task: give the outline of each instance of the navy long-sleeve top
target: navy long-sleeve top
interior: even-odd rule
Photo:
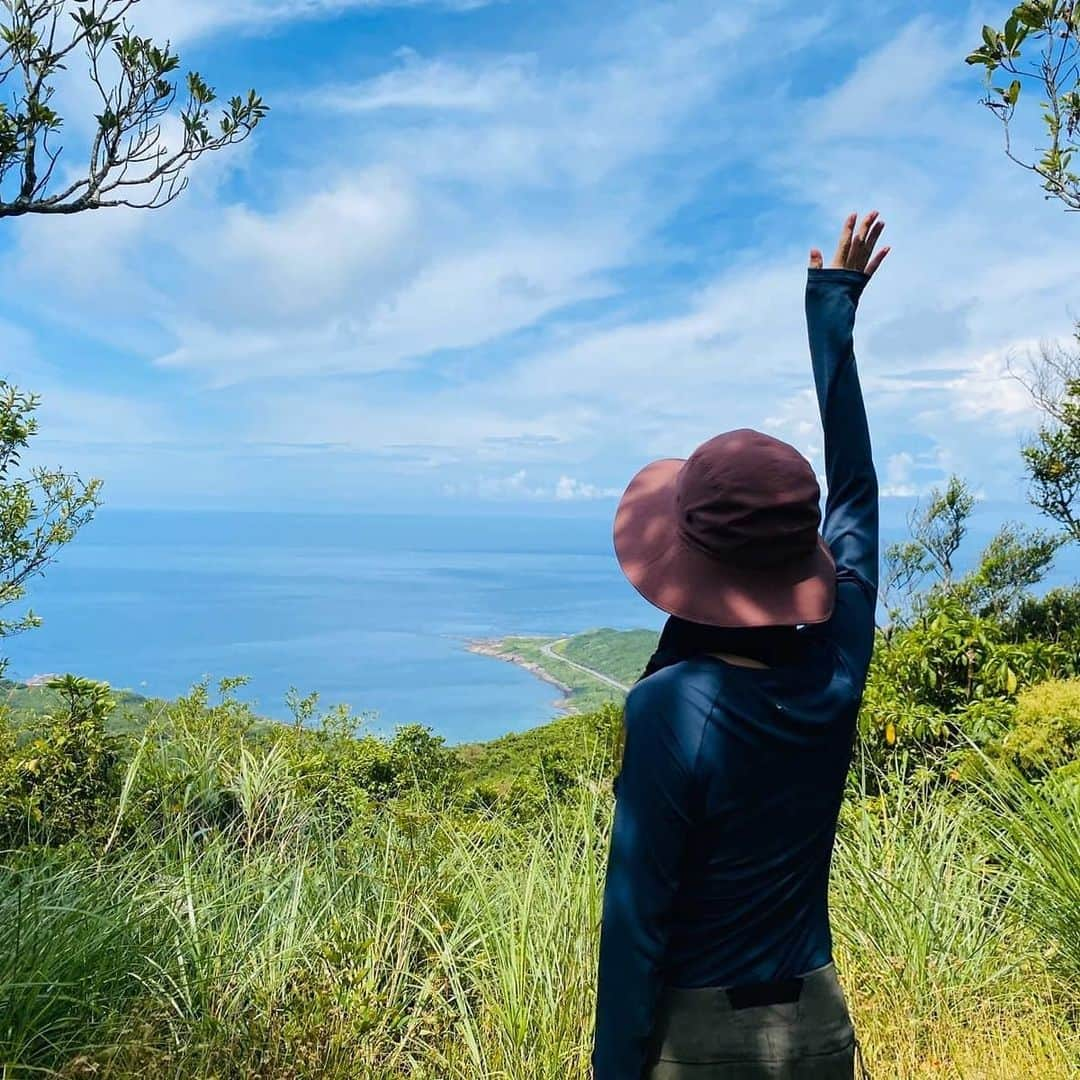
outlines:
[[[806,309],[813,371],[824,430],[827,495],[822,531],[837,564],[836,608],[828,622],[800,628],[804,646],[794,663],[762,669],[738,666],[708,655],[670,665],[638,683],[627,698],[624,756],[616,787],[616,808],[603,901],[593,1066],[595,1080],[639,1080],[645,1068],[662,985],[685,987],[736,986],[792,977],[828,964],[832,955],[826,891],[836,826],[873,640],[878,577],[878,496],[868,428],[852,345],[856,307],[868,276],[851,270],[809,270]]]

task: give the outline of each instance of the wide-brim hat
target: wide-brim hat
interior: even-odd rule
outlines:
[[[817,624],[829,620],[835,603],[836,564],[821,533],[820,488],[810,463],[791,445],[747,428],[722,434],[699,447],[689,459],[663,459],[646,466],[632,480],[619,503],[614,526],[614,548],[623,573],[645,599],[667,613],[695,623],[723,627]]]

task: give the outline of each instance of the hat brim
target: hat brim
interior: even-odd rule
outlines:
[[[684,460],[666,459],[651,463],[637,474],[623,495],[615,516],[614,539],[615,553],[625,576],[646,600],[667,613],[695,623],[724,627],[816,624],[830,619],[835,603],[836,572],[834,558],[821,535],[814,550],[805,557],[764,568],[735,567],[684,542],[677,528],[676,481]]]

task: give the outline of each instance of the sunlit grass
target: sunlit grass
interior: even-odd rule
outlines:
[[[108,855],[41,859],[23,865],[13,855],[0,873],[0,1059],[5,1077],[40,1075],[127,1077],[394,1077],[526,1080],[587,1075],[602,883],[612,805],[608,782],[587,783],[525,825],[403,802],[335,833],[295,796],[296,782],[283,759],[238,757],[226,771],[241,812],[228,828],[210,829],[181,813],[162,831],[122,831]],[[1059,910],[1075,880],[1069,847],[1073,818],[1049,826],[1036,794],[1024,790],[990,812],[979,800],[893,785],[887,798],[854,798],[845,810],[834,866],[832,902],[838,964],[875,1080],[935,1077],[1017,1080],[1076,1076],[1075,989],[1056,960],[1070,949]]]

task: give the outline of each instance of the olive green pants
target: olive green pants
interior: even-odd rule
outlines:
[[[720,988],[667,988],[662,996],[647,1077],[651,1080],[853,1080],[856,1042],[845,999],[832,964],[802,976],[795,1000],[769,1004],[748,1003]]]

